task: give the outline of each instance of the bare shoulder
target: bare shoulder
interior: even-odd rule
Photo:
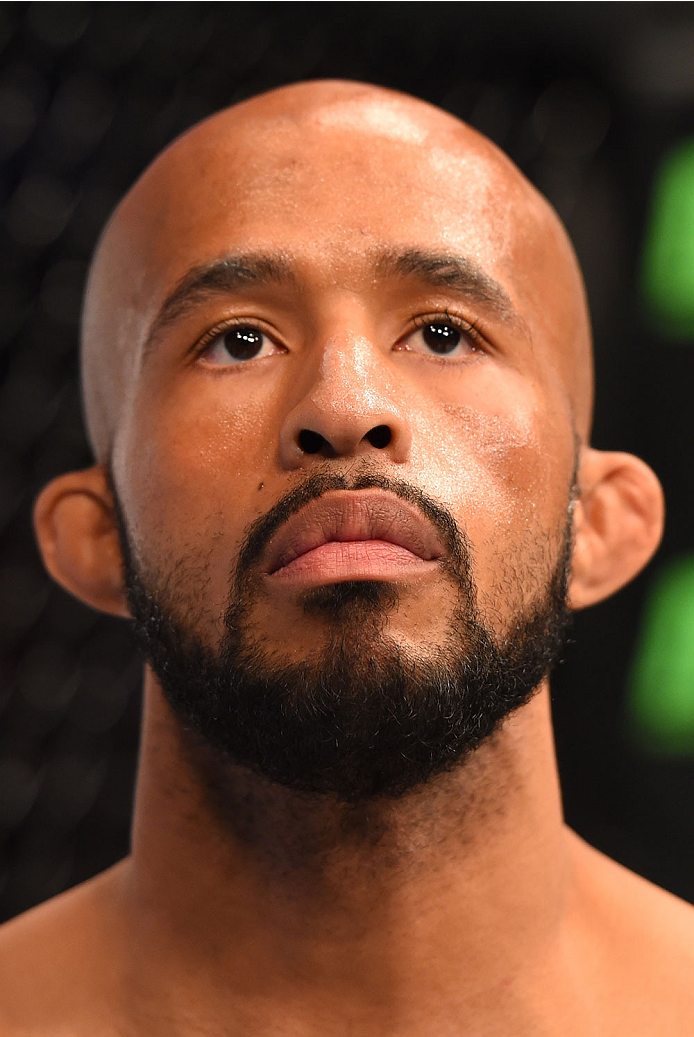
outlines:
[[[110,1000],[120,936],[116,901],[125,861],[95,878],[25,913],[0,927],[0,1037],[33,1037],[40,1034],[46,1037],[60,1037],[90,1032],[90,1004]]]
[[[572,833],[578,882],[586,924],[586,946],[591,946],[595,984],[606,989],[606,998],[620,1014],[622,1028],[627,1017],[633,1017],[630,1029],[615,1031],[636,1034],[657,1033],[663,1037],[694,1034],[694,907],[625,868],[585,843]]]

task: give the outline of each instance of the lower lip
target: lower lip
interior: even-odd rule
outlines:
[[[301,555],[266,577],[269,580],[284,584],[300,584],[305,585],[364,579],[396,579],[422,573],[436,567],[436,561],[423,559],[405,548],[386,541],[370,540],[342,542],[331,541]]]

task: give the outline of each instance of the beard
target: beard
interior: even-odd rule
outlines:
[[[566,602],[571,552],[570,511],[540,593],[514,616],[503,635],[495,635],[480,616],[469,543],[450,513],[420,490],[400,480],[369,474],[349,480],[343,476],[316,474],[284,498],[248,529],[232,576],[223,636],[216,648],[208,645],[199,634],[204,618],[200,594],[180,560],[172,559],[170,571],[153,576],[136,560],[121,507],[115,495],[129,604],[135,637],[181,729],[193,745],[212,753],[218,765],[238,765],[294,792],[321,794],[349,804],[402,796],[461,763],[498,730],[506,718],[527,703],[560,656],[570,616]],[[398,606],[402,592],[395,583],[361,580],[326,585],[304,592],[300,600],[306,614],[321,618],[327,634],[318,649],[302,661],[290,661],[291,631],[287,631],[287,656],[270,652],[251,622],[252,608],[257,596],[257,564],[270,538],[290,516],[327,491],[384,488],[418,507],[433,525],[447,549],[440,576],[451,585],[451,612],[440,642],[416,652],[404,648],[387,633],[388,618]],[[524,601],[524,579],[536,586],[537,570],[513,573],[515,600]],[[508,573],[503,592],[508,597]]]

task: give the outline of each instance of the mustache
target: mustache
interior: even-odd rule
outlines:
[[[377,488],[390,492],[418,508],[436,530],[446,549],[447,556],[441,563],[459,580],[469,578],[471,549],[467,536],[447,509],[418,487],[403,480],[372,472],[363,472],[354,476],[332,472],[316,472],[284,496],[266,513],[255,520],[247,530],[237,559],[236,572],[237,581],[241,581],[259,561],[268,543],[285,522],[313,501],[332,491],[339,490],[356,491]]]

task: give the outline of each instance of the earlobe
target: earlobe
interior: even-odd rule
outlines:
[[[129,615],[123,581],[121,554],[111,492],[104,467],[97,465],[91,468],[59,476],[47,485],[39,495],[34,505],[34,526],[43,561],[50,575],[69,592],[87,604],[101,611],[124,617]]]
[[[653,471],[641,460],[627,453],[604,452],[586,448],[582,455],[578,478],[578,495],[574,515],[574,545],[572,557],[572,572],[569,590],[569,603],[572,608],[579,609],[605,599],[635,577],[650,559],[659,545],[664,524],[664,504],[661,486]]]

